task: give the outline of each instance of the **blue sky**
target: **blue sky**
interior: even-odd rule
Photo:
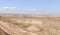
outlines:
[[[0,0],[0,13],[13,13],[26,14],[60,14],[60,0]]]

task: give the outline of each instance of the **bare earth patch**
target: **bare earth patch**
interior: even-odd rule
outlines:
[[[4,16],[0,15],[0,35],[60,35],[60,17],[30,17],[26,16],[28,17],[24,17],[14,16],[15,15],[10,16],[2,15]]]

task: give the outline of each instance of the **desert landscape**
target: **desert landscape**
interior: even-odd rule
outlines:
[[[35,15],[37,16],[31,15],[19,15],[7,14],[9,15],[3,14],[4,15],[0,14],[0,35],[60,35],[60,16],[41,16],[37,15],[39,16]]]

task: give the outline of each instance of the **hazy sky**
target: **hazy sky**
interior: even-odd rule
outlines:
[[[14,13],[27,14],[60,14],[60,0],[0,0],[0,13]]]

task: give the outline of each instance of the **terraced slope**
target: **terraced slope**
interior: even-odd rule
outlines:
[[[5,16],[0,16],[0,28],[10,35],[60,35],[60,17],[17,17],[13,16],[15,17],[9,16],[11,17]]]

